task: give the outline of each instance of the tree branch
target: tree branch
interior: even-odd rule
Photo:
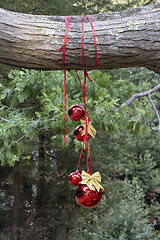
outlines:
[[[154,0],[150,0],[144,4],[142,5],[145,6],[146,6],[153,2],[154,2]]]
[[[11,141],[11,143],[20,142],[25,136],[24,134],[23,136],[16,140]]]
[[[136,98],[140,98],[146,96],[147,96],[147,95],[159,90],[160,88],[160,84],[159,84],[153,88],[149,90],[144,92],[138,93],[133,94],[124,104],[121,105],[125,106],[123,105],[127,106],[133,102]]]
[[[7,122],[11,123],[16,124],[16,122],[5,119],[2,117],[0,117],[0,119],[3,121],[1,123],[5,121],[6,122]]]
[[[159,125],[158,129],[153,128],[150,124],[151,129],[155,131],[160,131],[160,117],[158,112],[151,98],[150,93],[148,93],[148,97],[150,101],[155,112],[158,119]]]
[[[156,4],[117,12],[101,13],[91,16],[96,39],[98,64],[96,69],[109,69],[135,67],[145,67],[160,74],[160,14],[160,3]],[[52,70],[63,70],[62,61],[63,53],[58,51],[64,43],[65,29],[65,16],[49,16],[26,14],[12,12],[0,8],[0,63],[31,69]],[[81,16],[69,16],[69,30],[66,48],[65,66],[67,70],[71,69],[76,70],[82,70],[81,29]],[[91,70],[95,68],[95,51],[92,30],[89,22],[87,16],[84,16],[85,27],[84,30],[85,64],[85,70]]]
[[[153,131],[160,131],[160,117],[155,105],[154,104],[151,98],[150,94],[154,92],[159,90],[160,88],[160,84],[159,84],[153,88],[149,90],[144,92],[138,93],[133,94],[128,100],[119,107],[117,108],[121,108],[123,106],[127,106],[133,102],[136,98],[140,98],[145,96],[149,96],[148,97],[151,103],[156,115],[158,119],[159,125],[158,129],[153,128],[150,123],[150,126]],[[116,110],[112,108],[112,111]]]

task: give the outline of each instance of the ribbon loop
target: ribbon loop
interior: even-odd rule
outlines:
[[[92,82],[91,78],[89,76],[87,71],[85,69],[84,71],[85,75],[88,79],[91,83]]]

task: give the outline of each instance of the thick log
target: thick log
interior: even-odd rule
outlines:
[[[95,31],[98,54],[98,69],[107,69],[133,67],[145,67],[154,71],[160,74],[160,4],[145,6],[129,10],[111,13],[92,15],[91,17]],[[65,20],[64,16],[48,16],[34,15],[18,13],[0,9],[0,62],[6,64],[20,67],[45,70],[58,70],[63,69],[62,64],[62,52],[58,51],[63,44],[65,31]],[[65,65],[67,69],[82,69],[81,31],[81,16],[70,16],[69,21],[69,29],[68,40],[66,50],[66,54]],[[95,52],[92,31],[88,18],[84,15],[84,37],[85,59],[85,66],[86,70],[93,69],[95,64]]]

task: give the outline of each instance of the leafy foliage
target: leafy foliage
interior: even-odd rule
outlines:
[[[25,70],[11,70],[8,76],[10,80],[10,82],[1,85],[1,106],[0,111],[1,123],[1,141],[0,145],[1,151],[0,153],[2,165],[6,162],[11,165],[22,156],[25,152],[29,151],[30,145],[25,143],[29,142],[37,142],[39,134],[42,133],[49,134],[54,146],[62,146],[62,140],[66,124],[63,115],[63,72],[49,72],[51,73]],[[142,135],[144,130],[150,133],[150,129],[146,127],[146,121],[148,121],[148,116],[154,115],[150,112],[145,117],[144,110],[147,103],[140,101],[138,104],[135,100],[134,108],[128,110],[128,107],[122,107],[116,110],[116,106],[122,103],[122,101],[131,95],[135,89],[133,82],[127,84],[127,80],[123,77],[119,79],[111,79],[110,75],[104,72],[94,71],[89,76],[95,80],[93,84],[89,82],[87,84],[86,95],[87,109],[90,109],[89,116],[92,121],[94,126],[100,131],[104,131],[108,134],[115,136],[121,135],[121,130],[128,129],[132,129],[139,121],[139,126],[138,130],[134,132]],[[82,90],[74,72],[67,72],[66,116],[68,107],[75,103],[80,103],[82,96]],[[69,120],[69,129],[66,141],[66,148],[73,139],[72,131],[77,124]],[[82,146],[75,141],[77,151],[80,147]],[[80,72],[80,76],[82,79],[82,75]],[[130,112],[130,116],[128,115],[128,111]]]

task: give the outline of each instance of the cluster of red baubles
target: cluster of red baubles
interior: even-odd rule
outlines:
[[[68,111],[68,114],[71,119],[75,121],[80,121],[80,120],[85,118],[85,110],[82,106],[78,104],[75,104],[71,106]],[[81,125],[80,125],[76,127],[74,131],[75,138],[79,141],[82,141],[83,143],[85,136],[84,134],[83,136],[83,133],[84,127]],[[90,134],[87,134],[88,139],[90,136]]]
[[[80,184],[80,183],[82,180],[82,178],[79,172],[80,171],[77,171],[72,173],[68,176],[68,180],[71,185],[76,186],[77,186],[76,195],[76,201],[82,206],[86,208],[91,208],[96,206],[100,201],[102,194],[101,190],[97,191],[97,190],[92,184],[92,188],[91,189],[85,184]],[[68,111],[68,114],[71,119],[75,121],[80,121],[80,120],[85,118],[85,110],[81,105],[77,104],[75,104],[70,107]],[[74,133],[76,139],[83,142],[85,137],[83,134],[84,127],[81,125],[80,125],[75,128]],[[89,138],[90,136],[91,135],[87,133],[87,137]]]
[[[82,178],[79,172],[80,171],[76,171],[76,172],[71,173],[68,178],[69,183],[74,186],[78,186],[76,192],[76,201],[82,206],[86,208],[90,208],[94,207],[100,202],[102,194],[101,190],[97,191],[97,190],[92,184],[92,188],[91,189],[85,184],[80,184],[80,183],[82,180]]]

